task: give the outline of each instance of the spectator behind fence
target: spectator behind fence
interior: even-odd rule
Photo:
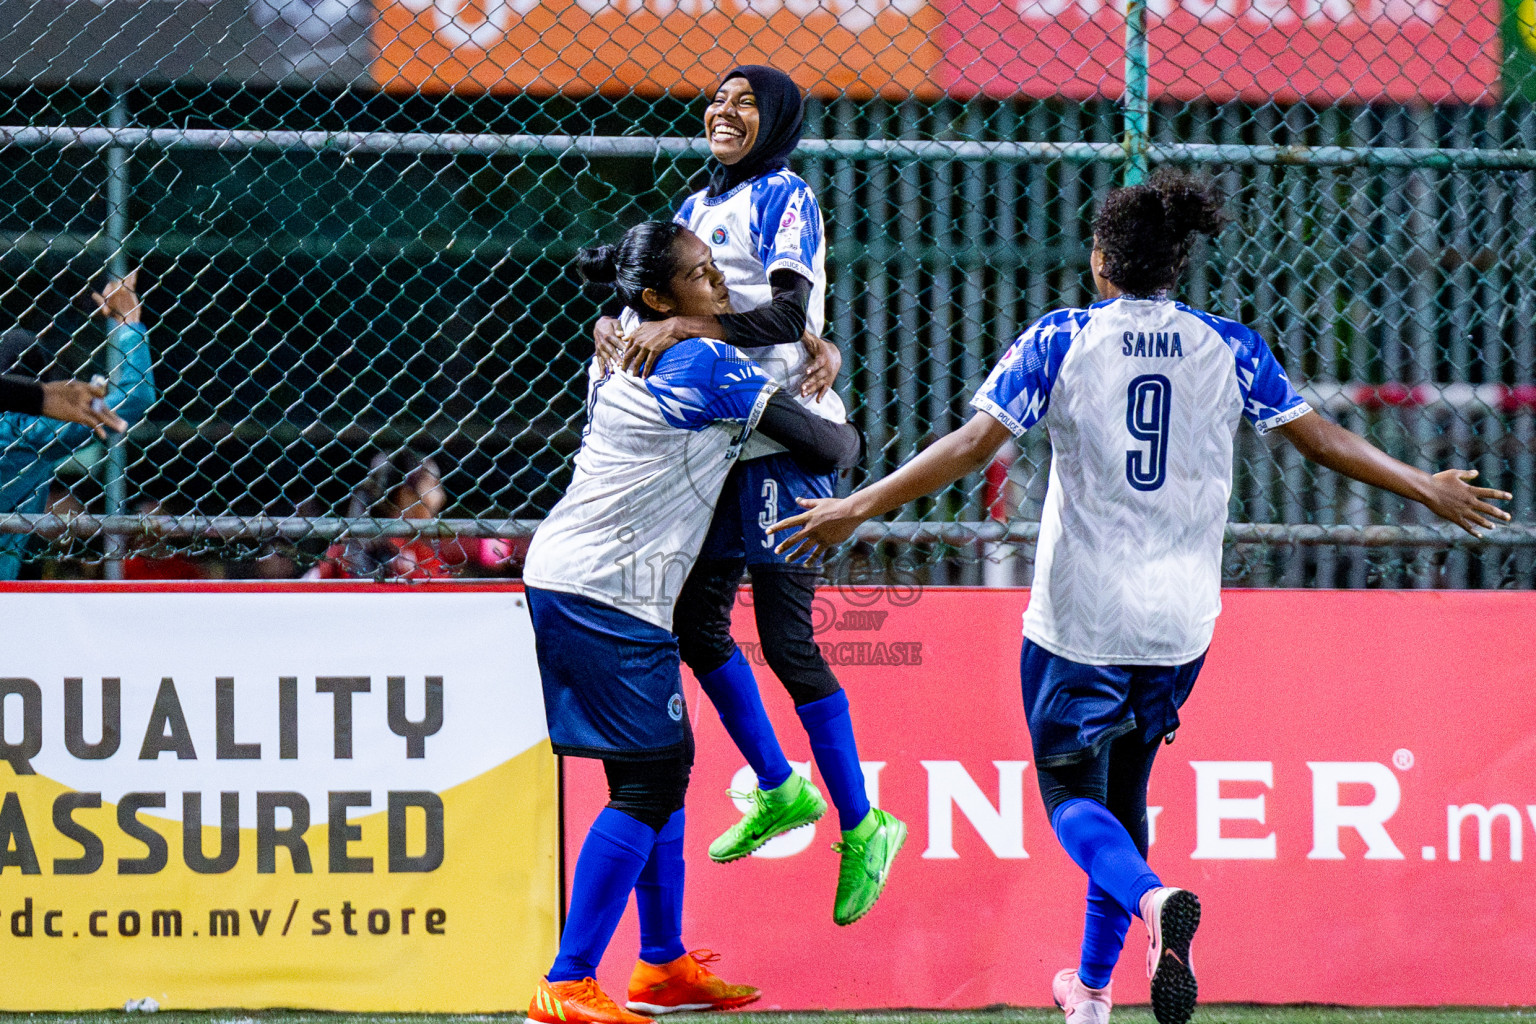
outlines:
[[[107,386],[99,381],[57,380],[44,381],[7,373],[0,373],[0,413],[20,413],[76,423],[92,429],[104,441],[108,430],[121,432],[127,429],[127,423],[106,405]],[[0,331],[0,346],[7,335],[18,334],[17,342],[23,344],[31,337],[29,332]]]
[[[0,513],[42,513],[57,466],[91,437],[93,427],[84,422],[64,422],[19,412],[0,413]],[[157,396],[151,372],[151,353],[141,315],[141,304],[135,290],[136,270],[123,279],[109,281],[101,293],[92,293],[97,313],[112,321],[107,342],[123,355],[119,379],[108,384],[103,397],[106,407],[116,411],[125,429],[143,416]],[[15,329],[0,334],[0,373],[17,372],[31,377],[49,374],[57,354],[46,350],[33,333]],[[4,534],[0,536],[0,579],[16,579],[31,538],[29,534]]]
[[[387,537],[362,540],[350,540],[329,546],[322,561],[306,572],[305,579],[423,580],[449,578],[462,572],[468,560],[464,549],[455,538],[432,539],[405,537]],[[403,519],[430,519],[439,516],[448,502],[437,461],[407,449],[390,456],[382,452],[372,458],[368,474],[352,495],[348,509],[348,518]]]
[[[121,432],[127,428],[127,423],[104,403],[108,386],[98,380],[90,382],[71,380],[41,381],[18,375],[0,374],[0,413],[16,412],[80,424],[94,430],[98,437],[105,439],[108,430]],[[30,332],[0,331],[0,338],[17,333],[25,336]]]

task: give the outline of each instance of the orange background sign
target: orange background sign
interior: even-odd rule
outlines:
[[[933,36],[941,18],[924,0],[545,0],[383,0],[375,38],[379,53],[374,76],[388,91],[526,91],[536,94],[693,94],[714,88],[722,75],[738,64],[762,63],[790,70],[798,84],[819,96],[901,96],[931,90],[928,73],[940,56]]]

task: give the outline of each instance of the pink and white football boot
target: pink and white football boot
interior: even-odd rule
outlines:
[[[1158,1024],[1188,1024],[1197,1001],[1198,989],[1191,962],[1190,945],[1200,920],[1200,903],[1195,894],[1175,887],[1160,887],[1148,891],[1140,901],[1141,916],[1149,932],[1148,975],[1151,980],[1151,997],[1154,1014]]]
[[[1065,1011],[1066,1024],[1108,1024],[1112,1007],[1111,984],[1099,989],[1089,988],[1082,983],[1076,969],[1068,968],[1059,972],[1052,981],[1053,996],[1058,1007]]]

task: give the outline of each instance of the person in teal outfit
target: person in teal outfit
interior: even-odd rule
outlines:
[[[0,414],[0,513],[42,513],[58,465],[92,437],[92,428],[80,422],[67,422],[19,412]],[[103,408],[113,410],[128,427],[143,417],[157,396],[151,369],[152,356],[136,287],[137,270],[120,279],[110,280],[100,293],[93,293],[97,313],[109,321],[108,345],[122,357],[117,379],[108,382]],[[0,334],[0,373],[25,370],[28,356],[37,352],[37,337],[14,328]],[[17,578],[31,538],[28,534],[0,534],[0,581]],[[49,353],[42,362],[53,361]]]

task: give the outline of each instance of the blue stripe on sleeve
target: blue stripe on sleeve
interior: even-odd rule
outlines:
[[[674,223],[684,226],[688,226],[698,199],[698,194],[694,194],[687,197],[680,206],[674,218]]]
[[[1263,337],[1247,325],[1178,303],[1178,309],[1197,318],[1217,333],[1232,351],[1236,362],[1236,374],[1243,402],[1243,413],[1261,434],[1291,421],[1306,413],[1311,407],[1297,392]]]
[[[690,339],[679,343],[664,353],[645,383],[669,425],[678,429],[697,430],[722,421],[751,422],[761,411],[761,403],[776,387],[769,375],[735,348],[717,341],[702,339]]]
[[[1075,336],[1087,322],[1089,310],[1067,308],[1047,313],[1027,329],[1004,354],[971,402],[973,407],[994,417],[1017,436],[1023,434],[1044,416],[1049,406],[1049,399],[1063,361]]]
[[[815,257],[821,242],[823,226],[819,207],[809,185],[797,176],[784,172],[777,172],[754,181],[752,195],[752,244],[766,274],[778,269],[789,269],[808,277],[812,277]]]

